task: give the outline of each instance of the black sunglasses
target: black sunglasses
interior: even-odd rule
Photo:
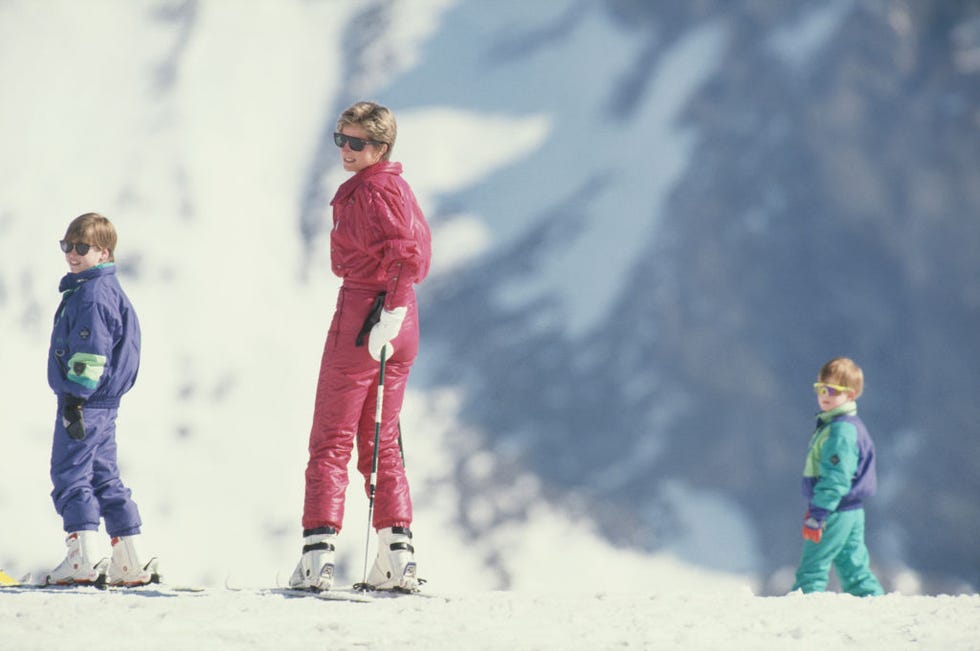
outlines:
[[[61,250],[66,254],[71,253],[73,247],[79,256],[84,256],[88,253],[92,246],[90,244],[79,242],[72,243],[62,239],[59,243]]]
[[[349,136],[335,131],[334,136],[334,143],[341,149],[345,144],[349,144],[351,150],[358,152],[362,151],[366,144],[372,144],[378,146],[385,144],[379,141],[369,139],[365,139]]]

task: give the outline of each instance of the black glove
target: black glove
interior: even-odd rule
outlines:
[[[367,316],[355,340],[355,346],[360,347],[364,345],[366,338],[369,338],[372,329],[380,320],[386,296],[386,292],[382,292],[377,295]]]
[[[78,440],[82,440],[86,437],[86,433],[83,415],[83,402],[76,399],[68,399],[65,404],[62,413],[62,423],[71,439]]]

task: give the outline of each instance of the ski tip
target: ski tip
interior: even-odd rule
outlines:
[[[9,575],[4,570],[0,569],[0,586],[7,587],[14,587],[20,585],[25,581],[20,581]]]

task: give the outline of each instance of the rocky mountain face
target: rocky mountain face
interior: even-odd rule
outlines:
[[[516,233],[452,277],[426,288],[427,382],[466,388],[465,415],[500,461],[493,473],[470,474],[466,456],[459,458],[460,522],[478,533],[528,516],[520,499],[498,504],[486,496],[522,467],[540,476],[545,494],[598,521],[611,540],[648,549],[668,548],[681,536],[698,535],[722,550],[732,542],[726,512],[744,514],[753,525],[751,565],[777,592],[776,571],[796,563],[803,507],[798,481],[816,407],[810,387],[821,364],[837,354],[853,357],[865,370],[867,386],[859,408],[878,445],[880,494],[868,504],[868,542],[884,580],[907,566],[922,576],[927,591],[980,583],[980,510],[980,444],[978,438],[980,375],[980,263],[980,2],[734,3],[707,0],[670,6],[626,0],[604,3],[603,16],[632,52],[615,75],[593,78],[575,69],[554,70],[544,100],[533,85],[523,85],[520,99],[501,86],[502,68],[533,64],[539,48],[570,52],[595,16],[595,6],[575,2],[549,16],[498,26],[476,45],[481,70],[462,67],[438,86],[425,84],[428,62],[388,92],[405,101],[471,105],[498,89],[521,111],[555,100],[604,130],[593,133],[558,126],[551,140],[598,139],[593,145],[630,146],[632,184],[615,186],[623,170],[582,156],[576,176],[531,154],[511,176],[443,200],[443,214],[464,205],[493,221],[533,188],[564,188],[530,213]],[[686,164],[655,207],[643,201],[657,182],[660,141],[643,139],[651,93],[662,92],[666,60],[698,30],[715,33],[714,62],[675,114],[672,127],[693,134]],[[594,298],[607,306],[587,328],[569,331],[567,278],[582,269],[602,278],[613,262],[603,255],[559,258],[554,252],[576,247],[590,218],[614,230],[624,220],[642,224],[626,272]],[[689,494],[719,495],[721,516],[688,512],[690,501],[677,499],[678,484]],[[553,277],[551,288],[522,301],[498,300],[503,290]],[[470,521],[468,503],[489,500],[495,517]],[[443,31],[474,18],[462,9],[448,14]],[[492,88],[467,94],[471,77]],[[611,143],[611,131],[640,136]],[[613,186],[619,202],[602,199]]]

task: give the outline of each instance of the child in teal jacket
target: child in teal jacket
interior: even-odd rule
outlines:
[[[876,492],[876,480],[874,444],[863,422],[858,418],[856,401],[863,391],[863,372],[851,359],[835,358],[823,366],[814,385],[821,411],[817,417],[817,428],[811,439],[803,476],[803,495],[809,500],[802,531],[804,544],[793,590],[801,589],[804,593],[825,591],[831,566],[835,566],[843,591],[858,596],[882,595],[884,590],[870,568],[870,560],[864,537],[865,523],[863,500]]]

